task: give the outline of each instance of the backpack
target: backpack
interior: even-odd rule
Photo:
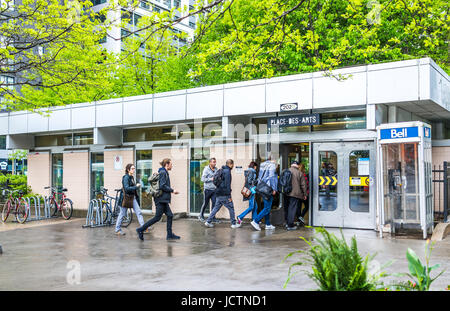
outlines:
[[[288,169],[284,169],[281,174],[280,177],[278,186],[279,190],[279,192],[286,194],[290,193],[292,190],[292,172]]]
[[[224,178],[223,169],[221,168],[214,173],[213,178],[213,184],[218,188],[224,180]]]
[[[151,177],[150,176],[148,180],[149,182],[149,188],[148,193],[152,196],[156,198],[161,196],[162,194],[162,190],[160,190],[159,184],[159,180],[160,176],[159,173],[153,173]]]

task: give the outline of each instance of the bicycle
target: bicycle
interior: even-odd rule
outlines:
[[[12,210],[14,211],[15,217],[18,222],[23,224],[27,219],[29,214],[29,207],[28,203],[23,196],[23,191],[17,190],[3,189],[3,196],[7,193],[9,194],[9,198],[5,203],[2,210],[2,222],[5,223],[8,217]],[[18,198],[13,198],[13,193],[15,193],[18,192],[19,196]]]
[[[51,189],[51,195],[49,199],[49,203],[50,215],[52,217],[56,216],[57,212],[60,211],[64,219],[68,220],[71,218],[73,211],[73,203],[70,199],[66,197],[65,192],[68,192],[67,188],[61,188],[60,192],[58,192],[58,189],[54,187],[46,186],[48,187],[44,187],[44,189]],[[61,195],[61,198],[58,202],[56,195]]]
[[[118,204],[118,200],[119,194],[123,189],[115,189],[116,195],[115,197],[109,196],[107,193],[109,189],[103,188],[99,191],[94,191],[102,196],[101,201],[102,207],[101,205],[103,216],[103,222],[104,224],[108,223],[110,225],[115,223],[119,215],[120,211]],[[128,227],[132,220],[133,216],[132,209],[127,209],[127,212],[124,218],[123,218],[121,227]],[[112,209],[111,204],[114,200],[114,206]]]

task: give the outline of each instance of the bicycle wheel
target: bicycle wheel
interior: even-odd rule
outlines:
[[[17,207],[16,208],[16,219],[19,223],[23,223],[27,220],[29,212],[29,206],[27,202],[23,199],[21,199],[18,203]]]
[[[133,215],[132,210],[131,208],[127,208],[127,212],[124,218],[123,218],[121,227],[128,227],[132,221]]]
[[[56,201],[52,198],[50,202],[49,211],[50,209],[50,215],[51,217],[56,216],[58,210],[57,206]]]
[[[7,200],[4,205],[2,211],[2,222],[6,222],[7,219],[9,215],[11,208],[11,200]]]
[[[67,220],[71,218],[73,211],[73,204],[71,200],[67,198],[63,201],[61,208],[61,213],[63,217],[63,218]]]
[[[106,224],[110,217],[110,208],[108,203],[106,202],[102,202],[102,209],[103,219],[103,223]]]

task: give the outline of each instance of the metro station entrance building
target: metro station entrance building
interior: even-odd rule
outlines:
[[[450,152],[450,77],[429,58],[411,60],[346,68],[334,71],[332,76],[318,72],[212,86],[155,94],[55,107],[49,117],[23,111],[0,114],[0,135],[7,135],[7,149],[21,148],[30,150],[28,161],[28,181],[34,192],[48,195],[44,187],[49,185],[66,187],[76,209],[86,209],[96,190],[103,186],[111,191],[121,187],[121,179],[126,163],[136,163],[136,179],[144,185],[141,195],[142,209],[150,213],[154,210],[150,197],[146,196],[147,178],[158,169],[160,160],[169,156],[175,166],[170,174],[173,187],[181,193],[173,198],[171,206],[174,213],[185,213],[192,216],[198,215],[203,201],[201,174],[210,157],[215,157],[219,165],[224,165],[226,159],[231,158],[235,160],[232,178],[233,198],[237,214],[248,207],[239,193],[244,183],[244,171],[251,160],[264,161],[269,154],[276,160],[280,171],[288,167],[294,159],[304,164],[309,175],[309,187],[310,191],[308,220],[310,225],[378,230],[380,224],[384,224],[380,190],[385,183],[389,183],[389,176],[382,175],[377,148],[380,138],[377,131],[379,125],[420,120],[430,126],[433,160],[442,161]],[[404,205],[413,208],[413,198],[419,198],[419,194],[413,192],[413,179],[408,179],[409,203]],[[406,169],[417,169],[419,178],[425,173],[418,163],[412,163]],[[278,197],[274,202],[273,210],[281,208],[283,203]],[[416,151],[407,146],[401,150],[402,155]],[[227,212],[223,208],[218,216],[228,218]],[[334,78],[339,74],[345,76],[343,80]]]

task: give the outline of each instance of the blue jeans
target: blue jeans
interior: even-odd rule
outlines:
[[[273,196],[270,196],[269,200],[263,199],[264,205],[264,207],[262,211],[254,217],[254,222],[258,224],[261,220],[263,218],[265,218],[265,223],[266,225],[270,225],[270,214],[272,206],[273,198]]]
[[[126,215],[127,211],[127,208],[126,208],[119,206],[120,210],[120,212],[116,222],[115,231],[115,232],[119,232],[121,230],[121,226],[123,219]],[[136,215],[141,226],[144,224],[144,221],[141,210],[138,203],[137,203],[136,199],[134,199],[133,204],[133,208]]]
[[[232,201],[230,202],[229,200],[230,196],[217,196],[216,199],[216,203],[206,222],[211,223],[215,216],[222,206],[224,206],[228,209],[230,216],[230,220],[232,225],[236,224],[234,208],[233,202]]]
[[[257,210],[258,208],[257,203],[255,199],[255,194],[251,194],[251,195],[249,198],[249,205],[248,209],[247,209],[238,216],[241,220],[249,213],[252,212],[252,220],[257,214]]]

